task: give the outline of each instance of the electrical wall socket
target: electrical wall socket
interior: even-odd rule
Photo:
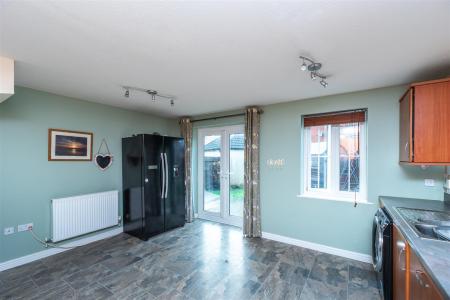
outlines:
[[[9,228],[4,228],[4,235],[9,235],[14,233],[14,227],[7,227]]]
[[[429,187],[433,187],[435,186],[435,182],[434,179],[425,179],[425,183],[424,181],[425,186]]]
[[[33,223],[29,223],[25,224],[22,224],[17,226],[17,232],[20,232],[27,231],[33,228]]]

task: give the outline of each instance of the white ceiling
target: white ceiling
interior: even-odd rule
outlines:
[[[400,84],[450,75],[450,1],[278,1],[80,1],[0,1],[0,55],[16,59],[16,84],[37,89],[111,105],[169,116],[194,115],[235,109],[252,104],[261,105]],[[300,71],[299,54],[307,55],[323,63],[323,74],[330,75],[328,88],[322,88],[318,82],[312,82],[307,74]],[[147,95],[132,94],[129,100],[123,97],[122,84],[152,89],[178,97],[173,108],[166,102],[153,103]]]

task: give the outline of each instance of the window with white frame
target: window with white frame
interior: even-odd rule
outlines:
[[[304,151],[304,192],[305,196],[330,198],[338,200],[343,200],[365,202],[367,197],[366,190],[366,149],[365,136],[366,113],[363,109],[357,111],[324,114],[322,115],[304,116],[303,138]]]

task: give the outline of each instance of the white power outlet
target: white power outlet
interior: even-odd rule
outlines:
[[[434,179],[425,179],[425,186],[429,187],[433,187],[435,186],[435,182]]]
[[[14,233],[14,227],[7,227],[9,228],[4,228],[4,235],[9,235]]]
[[[20,232],[27,231],[33,228],[33,223],[30,223],[26,224],[22,224],[17,226],[17,231]]]

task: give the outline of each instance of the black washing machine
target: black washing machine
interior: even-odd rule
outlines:
[[[385,210],[383,208],[379,208],[374,217],[372,235],[372,249],[373,265],[376,272],[379,286],[385,300],[391,300],[393,297],[393,276],[392,241],[393,229],[392,220]]]

